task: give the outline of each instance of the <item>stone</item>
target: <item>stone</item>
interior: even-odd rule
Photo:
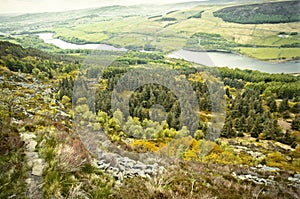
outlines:
[[[35,159],[33,162],[32,175],[38,176],[42,176],[43,173],[44,163],[42,159]]]
[[[274,180],[275,177],[273,176],[271,174],[268,178],[272,180]]]
[[[36,152],[25,152],[25,153],[27,160],[31,160],[39,158],[38,157],[38,153]]]
[[[141,169],[142,170],[146,169],[146,165],[145,165],[142,163],[138,161],[136,165],[135,164],[133,168]]]
[[[149,175],[153,174],[153,170],[151,169],[146,169],[145,172],[147,174],[151,174]]]
[[[162,166],[159,167],[159,172],[162,173],[166,171],[166,169]]]
[[[300,174],[294,174],[294,177],[300,179]]]
[[[37,144],[38,143],[34,140],[30,140],[26,147],[27,151],[32,152],[34,152]]]
[[[60,111],[60,114],[61,116],[70,118],[71,116],[68,114],[62,111]]]
[[[35,139],[37,137],[32,133],[21,133],[20,135],[23,141],[26,141],[24,142],[31,140],[31,139]]]
[[[33,166],[33,161],[36,159],[38,159],[38,153],[36,152],[25,152],[26,157],[28,166],[31,167]]]
[[[292,182],[300,182],[299,178],[289,177],[288,180]]]
[[[28,178],[24,181],[28,184],[31,184],[33,180],[32,178]]]
[[[254,158],[264,158],[265,156],[263,153],[259,152],[248,151],[246,152]]]
[[[109,164],[108,164],[102,163],[104,164],[101,164],[97,166],[99,169],[106,170],[109,166]]]
[[[276,167],[272,167],[266,166],[264,164],[264,166],[260,168],[260,170],[267,171],[276,172],[274,171],[279,171],[280,169]]]
[[[124,167],[125,166],[120,164],[119,167],[120,171],[122,172],[126,170],[126,168]]]
[[[266,184],[267,182],[265,179],[261,178],[256,178],[256,181],[260,184]]]
[[[121,171],[118,176],[118,179],[121,181],[125,180],[124,179],[124,175]]]
[[[143,171],[141,170],[137,172],[138,175],[143,178],[147,178],[147,177]]]

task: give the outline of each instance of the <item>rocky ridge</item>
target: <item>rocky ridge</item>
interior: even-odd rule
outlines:
[[[42,188],[43,180],[42,173],[43,175],[43,170],[46,164],[44,160],[40,158],[38,152],[36,152],[36,148],[37,144],[36,137],[33,133],[29,132],[23,132],[25,133],[21,133],[21,138],[25,143],[26,147],[25,156],[26,154],[27,165],[31,168],[28,177],[25,181],[27,184],[27,191],[26,195],[30,198],[42,199]]]

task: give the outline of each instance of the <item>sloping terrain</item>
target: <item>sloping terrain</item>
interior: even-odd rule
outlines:
[[[161,54],[132,52],[118,58],[112,65],[103,71],[101,82],[94,81],[100,68],[94,65],[79,70],[80,65],[69,57],[63,61],[47,60],[41,51],[26,48],[6,42],[1,46],[0,86],[1,90],[1,154],[0,167],[1,197],[6,198],[16,196],[42,198],[79,198],[83,197],[102,198],[209,198],[213,197],[250,198],[254,197],[273,198],[297,198],[299,194],[300,179],[299,172],[300,129],[299,122],[298,77],[284,74],[269,74],[252,71],[231,70],[226,68],[220,69],[220,79],[206,74],[211,70],[200,67],[198,72],[186,62],[167,59]],[[148,70],[148,76],[161,66],[168,71],[176,70],[178,87],[183,88],[184,77],[192,84],[199,98],[199,117],[199,126],[196,132],[190,132],[188,128],[180,126],[178,101],[167,88],[154,84],[144,85],[135,91],[130,101],[130,110],[132,117],[124,118],[124,114],[119,109],[112,113],[110,106],[110,93],[120,77],[130,70],[137,69]],[[224,126],[221,130],[221,138],[214,141],[210,134],[215,132],[209,125],[219,123],[221,115],[215,118],[212,113],[211,104],[218,106],[214,101],[210,102],[204,77],[214,84],[222,79],[226,86],[225,91],[228,107]],[[158,122],[152,120],[149,114],[154,102],[162,105],[166,111],[166,121]],[[84,98],[84,92],[95,88],[96,110],[90,112],[90,98]],[[282,130],[278,124],[278,120],[280,125],[288,123]],[[84,82],[95,83],[88,87]],[[84,75],[84,77],[76,78],[76,74]],[[276,93],[276,99],[271,93]]]
[[[259,4],[254,4],[238,6],[228,7],[222,9],[214,12],[214,16],[222,18],[224,21],[245,24],[250,24],[273,23],[282,23],[295,22],[300,21],[300,16],[299,12],[300,6],[300,1],[285,1],[283,2],[275,2]]]

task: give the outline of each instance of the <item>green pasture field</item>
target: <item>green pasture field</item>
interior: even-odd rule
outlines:
[[[166,53],[183,48],[188,48],[188,42],[194,34],[199,33],[218,34],[222,37],[217,45],[212,45],[208,42],[211,38],[195,47],[195,41],[192,49],[223,50],[237,52],[259,59],[268,60],[277,60],[282,58],[291,59],[299,57],[300,31],[300,22],[269,24],[242,24],[229,22],[225,22],[220,18],[213,16],[214,12],[223,8],[238,5],[242,5],[242,3],[232,3],[228,4],[214,4],[209,5],[199,4],[193,7],[160,9],[160,8],[155,9],[149,5],[146,10],[146,6],[100,8],[92,10],[86,10],[62,13],[59,14],[60,18],[54,18],[54,14],[19,16],[25,26],[29,26],[27,21],[36,20],[40,19],[49,23],[47,26],[35,26],[24,32],[17,32],[17,35],[27,34],[33,34],[43,31],[55,32],[54,37],[62,39],[68,42],[80,44],[87,43],[104,43],[119,47],[125,47],[129,49],[140,50],[145,49],[149,46],[157,51],[161,51]],[[55,47],[48,46],[42,43],[35,38],[25,40],[20,38],[17,43],[28,46],[28,42],[33,42],[39,48],[50,50]],[[15,25],[7,22],[7,28]],[[254,52],[250,49],[253,47],[259,48]],[[285,35],[280,34],[284,31]],[[265,51],[266,47],[269,51]]]
[[[289,60],[294,59],[299,59],[300,55],[300,48],[256,48],[255,47],[251,48],[241,47],[243,48],[238,48],[238,51],[243,54],[262,60],[271,60],[275,61],[285,59]],[[276,60],[274,60],[274,58],[275,56]]]

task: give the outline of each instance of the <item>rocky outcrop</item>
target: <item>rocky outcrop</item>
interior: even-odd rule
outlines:
[[[261,171],[276,172],[280,171],[280,169],[276,167],[271,167],[264,165],[259,164],[259,165],[256,166],[258,167],[252,167],[252,169]]]
[[[244,152],[252,156],[252,158],[257,158],[255,159],[264,158],[267,157],[262,153],[258,151],[254,151],[251,149],[245,146],[233,145],[234,151],[234,152],[239,153]]]
[[[110,174],[116,178],[117,179],[121,181],[125,178],[131,178],[139,176],[145,178],[161,174],[163,173],[165,169],[163,166],[159,166],[157,163],[151,164],[146,164],[140,161],[136,161],[127,157],[123,157],[117,154],[111,153],[103,153],[101,159],[100,157],[97,161],[95,158],[94,163],[94,165],[98,168]]]
[[[263,165],[259,165],[256,167],[251,167],[251,170],[248,171],[248,173],[244,173],[232,172],[232,176],[237,179],[243,181],[248,181],[252,182],[256,184],[268,186],[271,185],[278,185],[278,178],[282,180],[279,181],[282,181],[290,186],[298,188],[300,188],[300,174],[295,174],[291,176],[287,177],[288,176],[281,176],[281,172],[279,168],[275,167],[271,167]]]
[[[84,130],[83,126],[79,126],[77,130],[80,138],[87,150],[91,153],[94,158],[93,163],[94,166],[115,177],[116,179],[121,181],[125,178],[141,177],[145,178],[153,176],[158,175],[164,172],[165,169],[162,165],[168,160],[163,160],[159,158],[155,154],[151,153],[137,153],[124,149],[116,144],[111,142],[109,138],[103,131],[94,132],[91,128],[86,128],[90,130]]]
[[[251,181],[256,184],[260,184],[269,185],[277,183],[273,180],[274,178],[274,176],[269,176],[269,178],[265,179],[266,178],[259,177],[255,175],[247,174],[246,175],[242,174],[239,175],[234,172],[233,171],[232,176],[240,180],[244,180]]]
[[[299,186],[300,188],[300,174],[296,174],[292,177],[289,177],[288,180],[293,183],[297,183]]]

